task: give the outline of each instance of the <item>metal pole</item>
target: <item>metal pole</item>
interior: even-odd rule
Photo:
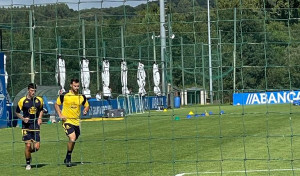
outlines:
[[[219,30],[219,48],[220,64],[220,68],[221,80],[220,78],[221,82],[221,93],[222,91],[221,104],[225,103],[224,102],[224,97],[223,82],[223,71],[222,56],[222,39],[221,30]]]
[[[97,76],[97,92],[100,88],[99,73],[99,52],[98,47],[99,49],[99,45],[98,41],[99,43],[98,34],[98,24],[97,17],[95,14],[95,40],[96,44],[95,42],[96,48],[96,59],[97,57],[96,62],[97,68],[96,66]]]
[[[58,46],[57,45],[58,49],[58,55],[61,56],[61,36],[58,36],[58,40],[57,44]],[[59,83],[61,82],[60,78],[59,74],[60,76],[60,72],[58,60],[57,62],[58,66],[57,64],[58,68],[57,67],[58,74],[57,72],[58,76],[58,82],[57,80],[58,85],[62,85]]]
[[[61,36],[58,36],[58,54],[62,55],[61,54]]]
[[[122,59],[125,59],[125,54],[124,41],[124,29],[122,25],[121,27],[121,45]]]
[[[103,44],[103,58],[107,57],[106,56],[106,44],[104,40],[102,46]]]
[[[186,105],[185,102],[186,104],[185,98],[186,100],[185,89],[185,81],[184,66],[184,60],[183,51],[184,53],[183,48],[183,39],[181,36],[180,40],[181,38],[180,42],[181,40],[180,44],[181,48],[181,59],[182,73],[182,77],[183,91],[183,96],[182,96],[183,98],[182,103],[183,101],[185,106]]]
[[[41,67],[42,69],[41,56],[41,37],[39,37],[39,63],[40,61],[39,65],[40,69],[39,68],[40,72],[40,85],[42,85],[42,71]]]
[[[153,43],[153,57],[155,63],[156,61],[156,44],[155,40],[156,36],[155,37],[155,32],[152,33]]]
[[[234,44],[233,59],[233,91],[235,94],[236,90],[236,8],[234,8]]]
[[[139,61],[141,61],[142,57],[142,49],[140,45],[139,47]]]
[[[165,95],[166,91],[165,80],[165,57],[166,43],[166,39],[165,22],[165,7],[164,0],[160,0],[160,28],[161,46],[161,52],[162,74],[162,95]]]
[[[205,69],[204,54],[204,45],[202,41],[201,44],[201,51],[202,65],[202,74],[203,84],[202,82],[203,86],[204,91],[206,89],[205,82]]]
[[[83,58],[87,57],[86,56],[86,52],[85,39],[85,24],[83,19],[82,21],[82,36],[83,50]]]
[[[34,65],[34,51],[33,36],[33,17],[32,10],[30,10],[29,17],[29,24],[30,40],[30,44],[31,58],[31,62],[30,60],[31,66],[31,82],[34,83],[35,76]]]
[[[171,16],[172,15],[168,14],[168,23],[169,35],[168,33],[169,37],[169,57],[170,73],[170,79],[171,87],[170,92],[168,92],[170,96],[170,104],[171,108],[174,108],[174,98],[173,85],[172,87],[173,81],[173,66],[172,49],[172,41],[174,37],[173,36],[172,28],[171,23]]]
[[[213,104],[213,92],[212,77],[212,65],[211,50],[211,41],[210,26],[210,9],[209,0],[207,0],[208,17],[208,39],[209,55],[209,69],[210,85],[210,103]]]

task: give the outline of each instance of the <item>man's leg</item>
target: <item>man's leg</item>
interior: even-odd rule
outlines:
[[[71,158],[72,152],[74,148],[76,139],[76,135],[74,131],[73,133],[72,133],[68,135],[69,139],[69,141],[67,145],[67,151],[66,158],[64,162],[66,163],[67,167],[71,167],[72,166],[71,163]]]
[[[31,149],[31,153],[37,152],[40,148],[40,141],[39,143],[40,139],[40,132],[38,131],[39,132],[34,132],[34,139],[30,140],[32,141]]]
[[[31,168],[30,164],[31,160],[31,144],[32,142],[30,141],[26,141],[25,144],[25,152],[26,166],[26,170],[30,170]]]
[[[37,142],[33,141],[31,147],[31,153],[37,152],[40,148],[40,142]]]

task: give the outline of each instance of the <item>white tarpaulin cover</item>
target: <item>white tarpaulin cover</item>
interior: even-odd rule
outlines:
[[[7,89],[8,79],[8,74],[6,70],[6,55],[4,55],[4,64],[5,78],[5,85]]]
[[[121,78],[122,90],[122,94],[125,95],[129,94],[129,92],[127,84],[127,74],[128,70],[126,61],[122,61],[121,64]]]
[[[110,81],[110,76],[109,69],[110,65],[108,60],[103,60],[102,63],[102,75],[103,91],[103,96],[106,96],[111,97],[111,91],[109,87]]]
[[[65,92],[64,85],[65,87],[66,72],[65,63],[64,59],[61,58],[61,56],[58,56],[58,57],[56,65],[56,75],[55,73],[56,82],[60,85],[62,93],[63,92]]]
[[[158,96],[162,95],[161,94],[161,91],[159,87],[160,81],[160,75],[158,67],[158,64],[154,63],[153,66],[153,73],[154,89],[154,93]]]
[[[144,68],[144,63],[143,65],[140,61],[138,65],[137,77],[137,81],[139,88],[139,93],[142,97],[143,96],[146,94],[146,91],[144,87],[145,87],[146,83],[145,78],[146,80],[146,74]]]
[[[85,58],[83,58],[81,62],[81,81],[83,89],[83,91],[82,91],[84,95],[88,98],[92,97],[91,96],[89,88],[90,80],[89,64],[89,60]]]

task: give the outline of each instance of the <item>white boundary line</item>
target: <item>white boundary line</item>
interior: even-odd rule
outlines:
[[[293,171],[300,170],[300,168],[295,168],[293,169],[278,169],[262,170],[254,170],[238,171],[222,171],[224,172],[217,171],[219,172],[215,171],[201,172],[182,173],[178,174],[174,175],[176,176],[182,176],[186,175],[199,174],[219,174],[224,173],[222,174],[237,173],[246,173],[261,172],[269,172],[284,171]]]

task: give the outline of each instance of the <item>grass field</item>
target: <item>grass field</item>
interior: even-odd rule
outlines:
[[[66,153],[67,138],[65,135],[60,123],[52,124],[43,124],[41,128],[41,149],[36,153],[32,154],[33,159],[32,163],[33,169],[25,172],[24,145],[21,140],[21,128],[0,129],[0,143],[1,147],[0,156],[0,175],[77,175],[140,176],[152,175],[156,176],[203,175],[246,175],[251,176],[274,175],[282,176],[295,175],[300,175],[300,106],[285,105],[235,106],[188,106],[164,112],[153,111],[129,116],[123,120],[115,121],[105,121],[81,122],[82,133],[76,146],[72,156],[73,167],[69,168],[62,164]],[[204,113],[205,109],[214,115],[186,118],[191,110],[196,114]],[[218,115],[222,109],[226,114]]]

